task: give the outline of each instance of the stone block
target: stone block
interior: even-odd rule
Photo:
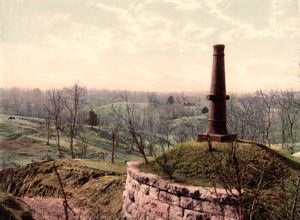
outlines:
[[[222,216],[211,216],[211,220],[224,220],[224,217]],[[230,220],[226,218],[225,218],[225,220]]]
[[[149,194],[149,186],[145,185],[140,185],[140,186],[139,190],[136,191],[135,196],[136,202],[140,205],[142,205],[144,200],[145,200],[146,197],[150,197],[148,196]]]
[[[167,190],[168,182],[166,180],[158,178],[153,178],[149,179],[149,185],[152,186],[153,186],[161,190],[165,190],[165,191]]]
[[[137,216],[137,208],[136,204],[132,203],[128,203],[125,205],[125,209],[126,213],[130,215],[134,218],[138,217]]]
[[[148,213],[144,210],[139,208],[137,212],[137,219],[140,220],[146,220],[146,213]]]
[[[238,219],[238,207],[229,205],[226,205],[224,208],[224,213],[225,217],[234,218]]]
[[[203,212],[208,213],[215,215],[222,215],[222,213],[221,206],[215,203],[210,202],[206,201],[204,201],[202,202]]]
[[[171,183],[169,185],[168,183],[167,190],[169,192],[175,194],[179,196],[187,196],[189,195],[189,191],[188,187],[180,185],[181,184]]]
[[[134,189],[139,190],[140,186],[140,183],[137,181],[133,179],[132,178],[131,187]]]
[[[153,199],[158,199],[159,191],[159,189],[155,187],[152,187],[152,185],[149,189],[149,196]]]
[[[184,208],[185,209],[193,209],[193,199],[189,197],[181,196],[180,199],[180,207]]]
[[[183,216],[183,209],[181,207],[170,205],[169,214],[169,219],[175,220],[179,219],[178,220],[180,219],[181,220]]]
[[[132,180],[131,176],[129,175],[127,175],[126,181],[126,185],[129,184],[131,184]]]
[[[203,202],[205,202],[201,200],[197,200],[193,199],[193,208],[191,208],[195,211],[202,212],[204,212],[203,207]]]
[[[126,212],[124,211],[122,211],[121,214],[122,217],[120,218],[123,220],[132,220],[132,216]]]
[[[138,206],[144,210],[149,211],[151,210],[151,203],[153,199],[152,198],[148,196],[143,196],[145,197],[140,198],[138,205]]]
[[[159,200],[160,200],[167,203],[172,205],[179,206],[179,197],[176,195],[169,193],[165,191],[160,191],[159,194]]]
[[[162,218],[158,216],[155,216],[155,215],[151,213],[147,213],[146,216],[146,220],[167,220],[163,218]]]
[[[134,203],[136,201],[135,196],[135,191],[133,190],[129,190],[127,191],[128,193],[128,198],[130,201],[130,202]]]
[[[126,200],[127,196],[128,195],[127,190],[124,190],[122,194],[123,200],[124,202]]]
[[[169,204],[163,202],[158,200],[152,200],[151,203],[151,208],[150,212],[154,215],[158,217],[165,218],[163,219],[168,219],[169,207],[170,207]]]
[[[209,215],[207,214],[194,211],[190,210],[184,210],[184,213],[183,220],[209,220],[211,219]]]
[[[143,196],[148,195],[149,195],[149,188],[151,188],[147,185],[141,185],[139,190],[139,194],[140,192]]]

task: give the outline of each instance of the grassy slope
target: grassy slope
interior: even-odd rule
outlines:
[[[112,166],[108,161],[79,160],[66,159],[55,161],[56,166],[69,200],[78,207],[86,208],[94,217],[98,215],[105,219],[114,219],[118,217],[120,213],[122,205],[122,195],[126,178],[125,167],[125,163],[118,163]],[[2,181],[2,188],[16,196],[23,197],[23,196],[34,197],[40,196],[45,197],[61,197],[62,195],[58,180],[53,168],[53,161],[48,162],[32,163],[20,168],[11,168],[0,171],[0,178]]]
[[[56,161],[57,166],[65,187],[68,197],[72,203],[89,210],[96,215],[100,213],[109,219],[116,218],[119,214],[122,204],[122,195],[126,174],[125,163],[121,160],[136,157],[125,149],[118,150],[118,159],[114,166],[108,161],[98,160],[100,152],[105,154],[107,159],[110,159],[110,146],[109,133],[105,131],[99,131],[95,129],[91,129],[87,127],[89,142],[88,155],[90,159],[68,159],[68,140],[64,135],[61,142],[63,150],[65,153],[66,159]],[[2,162],[6,162],[6,167],[11,167],[14,163],[20,165],[26,165],[19,168],[11,168],[0,171],[1,184],[4,191],[10,192],[16,196],[27,196],[34,197],[38,196],[55,197],[61,196],[61,194],[57,178],[53,171],[53,162],[32,163],[32,160],[39,161],[46,159],[46,155],[56,156],[55,138],[50,140],[50,146],[46,145],[46,130],[40,119],[24,117],[18,117],[14,120],[8,120],[8,115],[0,115],[0,158],[1,162],[0,166],[2,169]]]
[[[52,137],[50,141],[50,145],[46,145],[47,134],[45,126],[42,119],[25,117],[17,117],[13,120],[9,120],[7,115],[0,114],[0,168],[2,168],[4,163],[4,167],[10,167],[14,165],[24,165],[32,162],[33,161],[40,161],[44,160],[48,157],[56,158],[57,154],[57,149],[55,137]],[[93,159],[99,159],[103,154],[108,161],[111,155],[110,149],[111,149],[110,133],[104,130],[93,129],[86,127],[87,140],[88,144],[88,158]],[[117,150],[116,154],[117,160],[123,161],[138,157],[138,156],[125,147],[121,142],[121,146]],[[61,138],[62,151],[65,152],[65,157],[69,158],[69,143],[67,137],[62,133]],[[75,140],[76,143],[79,140]]]
[[[191,141],[176,146],[165,154],[167,159],[167,166],[173,168],[174,170],[173,178],[182,183],[194,185],[202,185],[210,186],[212,182],[213,174],[218,168],[219,162],[220,161],[226,162],[229,150],[228,145],[224,143],[213,143],[214,150],[212,152],[208,151],[207,143]],[[270,153],[271,149],[267,150],[255,144],[247,143],[239,143],[237,154],[238,152],[238,157],[243,158],[243,162],[247,163],[251,163],[256,160],[276,160],[276,165],[286,167],[294,174],[300,174],[300,164],[293,157],[293,160],[280,153],[276,152],[276,155]],[[142,170],[154,173],[167,177],[166,173],[162,169],[154,160],[148,165],[142,165]]]

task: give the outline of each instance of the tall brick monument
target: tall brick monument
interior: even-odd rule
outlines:
[[[203,134],[198,135],[198,141],[210,140],[215,141],[230,141],[236,138],[236,134],[229,134],[227,130],[226,121],[226,101],[230,96],[226,95],[225,74],[224,51],[225,45],[221,44],[216,44],[218,45],[214,45],[213,56],[213,63],[212,72],[210,93],[207,97],[208,100],[210,100],[210,106],[208,120],[208,127],[207,131]]]

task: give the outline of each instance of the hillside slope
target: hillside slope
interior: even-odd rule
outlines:
[[[9,167],[22,166],[34,162],[32,161],[38,162],[46,160],[50,158],[58,158],[56,138],[53,126],[50,133],[50,144],[47,146],[47,128],[43,119],[27,117],[16,116],[15,119],[9,119],[9,115],[0,114],[0,160],[1,162],[0,169]],[[109,130],[94,128],[87,126],[84,129],[86,137],[87,151],[86,157],[90,159],[101,159],[110,160],[111,156],[111,134]],[[119,140],[119,145],[116,149],[116,160],[123,161],[138,157],[138,154],[130,149],[127,144],[126,144]],[[61,148],[64,158],[70,158],[69,145],[69,140],[66,134],[61,131],[60,140]],[[75,137],[74,142],[74,149],[77,157],[79,157],[80,151],[79,143],[82,141]]]
[[[75,209],[79,208],[87,213],[91,219],[114,219],[118,218],[122,205],[122,194],[126,177],[124,168],[120,165],[109,166],[104,162],[76,160],[57,160],[55,165],[61,179],[70,204]],[[16,196],[21,197],[26,197],[25,201],[35,203],[35,206],[40,197],[47,198],[55,198],[62,197],[62,190],[59,184],[58,178],[54,170],[54,161],[49,161],[40,163],[32,163],[20,168],[11,168],[0,171],[0,178],[2,181],[2,189]],[[63,210],[63,206],[61,206],[60,212]],[[29,199],[34,197],[35,200]]]

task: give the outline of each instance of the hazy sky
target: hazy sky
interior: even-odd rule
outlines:
[[[123,89],[160,91],[201,91],[209,89],[210,83],[213,44],[222,43],[226,45],[225,51],[227,90],[231,92],[246,92],[258,89],[275,89],[300,88],[300,0],[1,0],[0,23],[0,87],[9,87],[14,86],[47,88],[71,85],[76,80],[89,88]]]

